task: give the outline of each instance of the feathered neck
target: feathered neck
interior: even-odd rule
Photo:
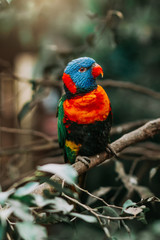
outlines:
[[[95,82],[96,83],[89,88],[87,89],[78,89],[78,87],[76,93],[72,94],[74,93],[71,93],[65,85],[64,83],[64,88],[66,95],[67,99],[73,98],[78,96],[82,96],[85,95],[85,94],[90,92],[96,89],[97,89],[97,83]]]

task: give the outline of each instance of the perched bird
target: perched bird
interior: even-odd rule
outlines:
[[[111,128],[112,120],[112,113],[111,108],[110,101],[105,91],[101,86],[96,84],[96,78],[101,74],[103,77],[103,71],[101,66],[96,63],[94,59],[87,57],[81,57],[70,62],[65,69],[63,75],[62,79],[64,84],[65,93],[62,97],[59,102],[58,111],[58,138],[60,147],[64,149],[64,154],[65,162],[74,163],[78,155],[79,156],[89,156],[100,153],[105,150],[107,145],[109,141],[109,133]]]

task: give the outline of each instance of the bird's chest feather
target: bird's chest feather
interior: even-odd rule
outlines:
[[[110,103],[110,101],[106,93],[102,87],[98,85],[97,89],[94,90],[82,96],[78,96],[70,99],[66,99],[63,104],[64,112],[64,123],[70,122],[74,122],[78,124],[89,124],[93,123],[97,121],[102,121],[106,120],[106,119],[109,114],[111,110]]]

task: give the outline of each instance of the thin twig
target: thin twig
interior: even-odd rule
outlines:
[[[76,184],[74,184],[76,188],[77,188],[82,191],[86,193],[90,196],[94,198],[103,202],[106,206],[120,209],[122,210],[122,207],[121,207],[114,205],[109,204],[102,198],[98,197],[94,195],[88,191],[80,187]]]
[[[126,219],[131,220],[137,217],[135,216],[115,217],[107,216],[97,213],[97,209],[94,209],[80,202],[76,199],[69,196],[64,193],[63,192],[63,196],[72,202],[82,207],[94,215],[98,220],[101,225],[102,223],[100,218],[105,218],[109,220],[124,220]]]
[[[63,196],[69,200],[82,207],[93,214],[98,220],[101,225],[102,223],[97,213],[95,213],[95,211],[90,207],[84,204],[83,204],[77,200],[63,193],[62,192],[62,196]]]
[[[131,220],[135,218],[136,218],[136,216],[132,216],[118,217],[107,216],[100,214],[96,212],[97,210],[98,209],[94,209],[84,204],[83,204],[77,200],[63,193],[63,196],[74,203],[82,207],[94,215],[96,218],[100,220],[100,222],[101,222],[100,218],[104,218],[110,220],[124,220],[126,219]]]

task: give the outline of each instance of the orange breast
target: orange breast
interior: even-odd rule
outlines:
[[[111,110],[110,103],[110,101],[106,93],[102,87],[98,85],[97,89],[94,90],[88,93],[83,96],[78,96],[74,98],[65,100],[64,104],[63,102],[64,112],[65,116],[64,121],[69,120],[75,122],[79,124],[88,124],[93,123],[96,121],[102,121],[106,119],[109,114]]]

